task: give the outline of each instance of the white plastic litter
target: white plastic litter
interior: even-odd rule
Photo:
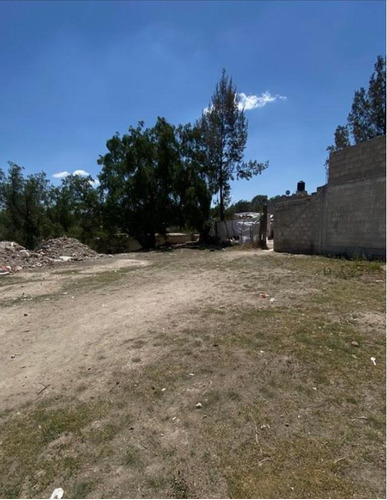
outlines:
[[[61,488],[55,488],[50,498],[50,500],[53,499],[62,499],[64,492],[65,491]]]
[[[376,365],[376,358],[374,357],[372,357],[370,358],[373,364]]]

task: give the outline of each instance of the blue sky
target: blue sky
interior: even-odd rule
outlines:
[[[267,92],[275,99],[245,112],[250,122],[246,158],[270,162],[269,169],[250,181],[240,181],[232,184],[233,201],[251,198],[257,194],[276,195],[295,190],[297,181],[304,179],[308,192],[325,183],[324,164],[327,146],[333,142],[334,130],[338,124],[345,124],[355,90],[368,84],[377,55],[385,53],[385,1],[317,1],[181,2],[69,1],[37,2],[0,1],[0,168],[6,169],[8,160],[24,166],[27,174],[44,170],[53,182],[60,182],[51,175],[60,172],[86,171],[96,178],[99,171],[96,159],[106,152],[105,143],[116,131],[124,133],[141,119],[150,127],[160,115],[175,124],[195,121],[208,104],[223,67],[232,76],[239,92],[260,98]]]

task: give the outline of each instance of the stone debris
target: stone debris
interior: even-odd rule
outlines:
[[[9,241],[0,241],[0,275],[5,275],[17,272],[22,270],[54,265],[58,263],[95,259],[103,257],[103,254],[99,254],[75,238],[64,237],[51,239],[44,242],[34,251],[28,250],[15,242]]]

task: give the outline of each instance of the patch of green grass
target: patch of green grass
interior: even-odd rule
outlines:
[[[168,486],[169,482],[167,478],[161,475],[157,475],[159,476],[155,476],[146,478],[145,483],[147,487],[153,490],[159,491],[164,489]]]
[[[68,291],[76,289],[81,290],[86,288],[90,290],[95,290],[105,286],[116,282],[120,280],[124,277],[132,273],[137,272],[143,268],[135,267],[124,267],[115,270],[111,270],[98,273],[84,277],[79,277],[76,282],[71,282],[64,286],[62,290]]]
[[[41,436],[43,443],[48,443],[58,438],[65,433],[80,433],[81,429],[91,420],[92,416],[88,405],[78,405],[80,406],[66,408],[54,409],[50,409],[42,408],[35,410],[32,416],[33,420],[38,423],[38,426],[41,431]]]
[[[142,466],[142,461],[138,449],[133,446],[130,446],[126,449],[124,457],[124,464],[128,466],[137,468]]]
[[[69,492],[66,494],[66,498],[75,499],[79,499],[86,498],[87,494],[90,493],[95,485],[95,481],[77,481],[71,488]]]
[[[81,437],[85,427],[92,421],[102,417],[109,408],[109,404],[105,402],[86,404],[70,404],[59,408],[49,406],[52,402],[33,409],[26,408],[20,415],[14,416],[9,414],[3,418],[0,434],[1,447],[0,474],[0,497],[13,498],[22,495],[36,497],[44,497],[46,488],[51,485],[56,478],[69,478],[78,472],[85,458],[80,450],[72,445],[75,439]],[[56,445],[55,443],[60,437],[61,441]]]
[[[139,270],[141,268],[135,267],[128,267],[110,271],[106,271],[91,276],[79,277],[75,282],[74,280],[67,282],[58,290],[52,293],[33,296],[23,297],[22,296],[2,301],[0,307],[8,307],[25,303],[30,304],[34,304],[48,300],[54,300],[63,299],[63,293],[78,292],[85,290],[96,290],[100,288],[111,284],[117,282],[129,274]],[[78,271],[70,270],[65,271],[58,271],[53,274],[72,275],[80,274]],[[35,282],[39,280],[31,280]]]
[[[48,300],[54,300],[59,298],[62,294],[59,292],[55,292],[50,294],[44,294],[33,296],[21,296],[1,301],[0,307],[10,307],[22,304],[30,305],[31,304],[36,304]]]
[[[181,474],[177,474],[173,479],[170,484],[171,484],[171,497],[174,498],[182,499],[186,499],[191,497],[190,490],[186,480],[185,479]]]
[[[79,270],[69,269],[71,270],[63,270],[53,271],[52,274],[59,275],[70,276],[79,274]]]
[[[352,481],[339,474],[334,462],[337,457],[337,447],[333,442],[327,443],[322,439],[297,438],[280,442],[276,441],[276,447],[265,450],[261,453],[259,446],[243,447],[235,450],[228,458],[224,457],[227,468],[227,480],[230,498],[256,498],[257,492],[261,498],[350,498],[357,495],[361,492],[367,495],[367,491],[359,481]]]
[[[110,420],[106,422],[100,427],[95,429],[95,428],[89,430],[86,435],[83,433],[84,436],[91,442],[95,444],[102,444],[110,441],[120,432],[121,428],[120,422]]]

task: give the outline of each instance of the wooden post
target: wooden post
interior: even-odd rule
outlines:
[[[259,241],[259,245],[261,249],[268,249],[267,242],[267,204],[263,205],[263,212],[262,216],[260,220],[260,226]]]

